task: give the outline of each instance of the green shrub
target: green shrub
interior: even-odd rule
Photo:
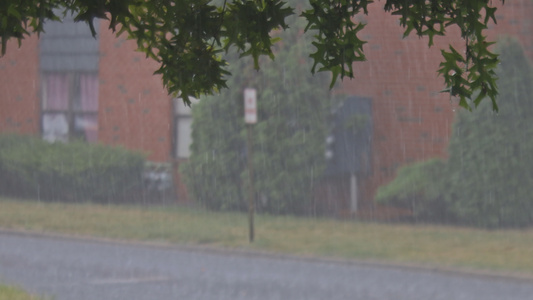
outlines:
[[[380,187],[376,193],[376,202],[397,207],[412,209],[414,219],[418,221],[447,222],[454,220],[454,218],[447,209],[443,196],[443,192],[446,182],[444,178],[446,177],[446,162],[441,159],[436,158],[420,162],[401,167],[398,171],[395,179],[388,184]]]
[[[253,87],[257,89],[258,123],[253,126],[253,162],[255,187],[258,211],[276,214],[310,214],[313,201],[313,185],[318,179],[325,165],[324,148],[328,99],[327,78],[317,75],[312,77],[308,71],[312,66],[307,58],[311,49],[307,35],[300,35],[297,30],[293,34],[281,33],[284,43],[280,45],[275,61],[264,61],[260,71],[253,70],[251,61],[245,60],[231,61],[230,69],[233,76],[228,82],[229,87],[219,95],[202,99],[193,109],[192,143],[190,159],[181,168],[188,190],[197,201],[209,209],[218,210],[247,210],[249,178],[247,166],[246,127],[243,118],[243,87]],[[302,24],[288,20],[291,27],[304,29]],[[303,2],[298,0],[295,5]]]
[[[13,196],[39,198],[45,200],[77,201],[120,202],[129,201],[131,197],[138,195],[142,188],[142,175],[145,159],[143,155],[123,148],[106,146],[98,144],[89,144],[82,142],[58,143],[50,143],[35,137],[11,135],[1,135],[0,140],[0,186],[2,193]]]
[[[533,128],[532,124],[533,108],[533,70],[518,43],[506,40],[500,48],[501,64],[498,71],[500,96],[498,100],[499,112],[494,114],[491,106],[484,102],[472,112],[461,111],[457,116],[449,148],[450,157],[448,161],[449,167],[453,172],[449,178],[450,188],[446,197],[450,209],[465,223],[485,227],[519,227],[533,224]]]

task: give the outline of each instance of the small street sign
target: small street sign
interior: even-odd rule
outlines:
[[[250,88],[246,88],[244,91],[244,101],[245,123],[248,124],[253,124],[257,123],[257,110],[256,89]]]

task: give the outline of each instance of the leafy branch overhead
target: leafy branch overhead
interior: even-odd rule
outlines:
[[[76,20],[88,23],[93,34],[97,32],[93,24],[94,18],[109,19],[109,28],[137,41],[138,49],[159,63],[161,67],[155,72],[162,75],[164,84],[170,93],[176,94],[181,93],[187,103],[189,98],[212,93],[226,87],[227,64],[222,57],[223,52],[235,47],[242,56],[253,56],[255,68],[259,68],[259,56],[264,55],[274,58],[273,47],[278,35],[277,31],[289,29],[284,19],[296,13],[284,0],[19,0],[1,0],[0,5],[0,35],[2,56],[6,52],[7,41],[13,38],[20,41],[34,32],[39,33],[43,31],[43,23],[48,20],[60,20],[64,15],[72,14]],[[398,16],[407,36],[413,33],[421,37],[428,36],[430,47],[435,36],[444,36],[449,26],[458,27],[465,42],[465,50],[458,50],[450,46],[449,50],[442,50],[443,60],[438,71],[443,76],[448,92],[460,99],[461,107],[470,108],[472,102],[475,107],[486,97],[490,98],[495,110],[497,93],[495,69],[498,63],[498,56],[489,50],[491,43],[486,40],[485,30],[490,22],[496,22],[495,15],[496,9],[491,0],[389,0],[383,1],[361,0],[309,0],[311,7],[300,15],[307,21],[306,31],[314,32],[314,52],[309,55],[314,61],[312,72],[330,71],[332,75],[331,87],[340,78],[354,78],[353,63],[365,60],[363,49],[365,42],[357,36],[366,24],[355,21],[358,14],[368,14],[368,4],[384,4],[384,10]]]

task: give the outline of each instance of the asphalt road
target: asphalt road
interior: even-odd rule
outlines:
[[[306,300],[310,299],[331,300],[338,299],[367,300],[533,300],[533,281],[467,275],[450,272],[440,272],[407,268],[376,266],[354,263],[333,262],[263,255],[244,254],[179,247],[152,246],[63,238],[56,238],[0,232],[0,282],[19,285],[32,292],[51,297],[57,300],[109,300],[113,299],[136,300],[172,299],[211,300],[261,299]]]

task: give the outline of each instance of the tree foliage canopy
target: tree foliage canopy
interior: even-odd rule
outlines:
[[[190,95],[196,97],[202,94],[210,94],[226,86],[227,65],[221,54],[231,48],[236,48],[242,56],[252,56],[257,69],[260,55],[274,56],[273,46],[279,29],[288,29],[286,18],[296,13],[286,0],[70,0],[1,0],[0,5],[0,37],[3,55],[8,40],[14,38],[20,40],[34,32],[42,32],[45,20],[59,20],[63,14],[72,13],[77,21],[88,22],[93,34],[97,34],[93,24],[93,18],[109,19],[111,28],[137,41],[138,49],[161,64],[158,72],[170,93],[180,93],[188,104]],[[384,1],[362,0],[309,0],[311,7],[300,14],[307,23],[305,30],[313,30],[315,51],[309,55],[314,61],[312,71],[331,71],[333,85],[338,77],[354,77],[353,62],[366,60],[363,50],[365,42],[357,35],[366,25],[354,21],[357,14],[368,14],[368,7],[371,3],[384,4],[384,10],[398,16],[407,36],[413,33],[419,36],[427,36],[431,47],[434,36],[445,35],[448,27],[458,27],[466,45],[464,53],[450,46],[449,50],[442,50],[443,60],[438,71],[442,75],[451,95],[459,97],[461,106],[469,108],[472,102],[476,107],[486,96],[492,100],[493,109],[498,109],[495,100],[497,93],[495,69],[498,62],[498,56],[491,52],[484,32],[490,22],[496,22],[495,15],[496,9],[491,0],[388,0]]]
[[[326,118],[328,113],[329,97],[327,89],[322,88],[328,81],[327,76],[311,76],[309,70],[313,63],[308,57],[310,50],[310,36],[294,31],[279,33],[284,42],[275,46],[276,61],[260,60],[262,67],[258,73],[253,69],[249,57],[235,61],[236,54],[227,58],[231,63],[230,70],[236,74],[228,80],[229,89],[224,90],[220,95],[202,98],[193,108],[193,118],[191,156],[181,169],[189,191],[198,202],[213,210],[245,210],[247,206],[246,193],[250,178],[247,167],[249,156],[246,140],[246,129],[243,117],[243,88],[249,86],[257,87],[258,123],[253,126],[252,157],[256,192],[258,196],[257,211],[278,214],[308,214],[313,212],[313,184],[319,180],[325,165],[324,144],[327,129]],[[286,22],[292,27],[304,29],[304,24],[289,17]],[[296,4],[306,2],[301,0],[288,0]]]

